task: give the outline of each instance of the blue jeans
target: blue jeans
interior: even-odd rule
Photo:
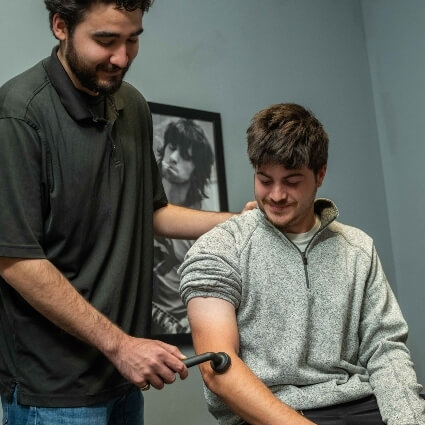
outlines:
[[[139,390],[133,391],[123,396],[115,398],[107,402],[85,407],[69,408],[52,408],[28,406],[18,404],[17,399],[17,390],[15,390],[12,401],[2,399],[3,417],[3,425],[93,425],[143,425],[143,414],[144,402],[142,394]]]

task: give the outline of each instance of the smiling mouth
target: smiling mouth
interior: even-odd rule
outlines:
[[[111,75],[115,76],[122,75],[123,71],[122,69],[116,69],[112,70],[102,69],[101,72],[105,73],[103,74]]]
[[[266,204],[271,210],[272,211],[277,212],[281,212],[286,210],[291,207],[291,204],[276,204],[266,203]]]
[[[111,66],[103,65],[105,66],[99,66],[97,70],[105,73],[108,74],[119,74],[125,72],[126,68],[122,68],[117,66]]]

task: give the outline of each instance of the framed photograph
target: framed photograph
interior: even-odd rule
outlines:
[[[153,121],[153,147],[167,197],[170,203],[191,208],[213,211],[228,211],[228,205],[222,139],[221,121],[219,113],[149,102]],[[186,309],[179,296],[179,278],[177,271],[183,260],[186,253],[194,241],[169,239],[156,237],[154,242],[153,298],[152,307],[152,321],[151,332],[153,337],[176,345],[192,345]]]

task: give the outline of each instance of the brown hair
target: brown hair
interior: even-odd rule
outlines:
[[[115,4],[116,9],[124,9],[128,11],[133,11],[137,9],[141,9],[143,13],[147,12],[154,0],[44,0],[45,5],[49,13],[50,26],[52,30],[53,17],[57,12],[64,21],[70,34],[72,34],[76,26],[83,21],[85,13],[92,7],[98,3],[109,4]]]
[[[295,169],[306,166],[317,174],[322,167],[327,164],[328,150],[328,136],[322,125],[317,119],[312,112],[299,105],[291,103],[273,105],[255,114],[247,131],[248,155],[251,163],[255,168],[268,163],[278,163],[289,169]]]

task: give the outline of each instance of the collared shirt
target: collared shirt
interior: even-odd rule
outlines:
[[[150,324],[153,238],[153,211],[167,204],[152,149],[152,123],[147,103],[138,91],[126,83],[113,95],[102,98],[91,98],[76,89],[58,59],[55,48],[51,56],[5,84],[0,91],[0,256],[8,257],[48,259],[59,269],[85,299],[125,331],[134,336],[148,336]],[[0,392],[7,397],[18,384],[20,403],[43,406],[82,406],[104,401],[128,391],[131,386],[97,350],[62,331],[39,314],[10,286],[0,278]]]

